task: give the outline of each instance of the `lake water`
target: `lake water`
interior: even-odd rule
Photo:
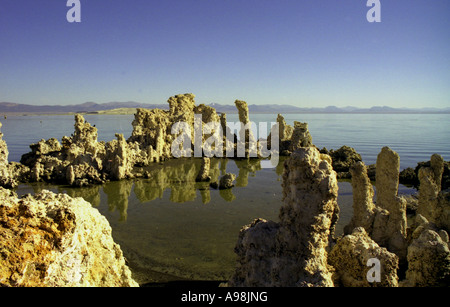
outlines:
[[[75,197],[83,197],[101,212],[111,224],[115,241],[120,244],[136,279],[142,283],[185,279],[208,280],[227,280],[234,269],[235,263],[234,249],[240,228],[259,217],[277,221],[279,209],[282,203],[281,175],[283,170],[282,163],[275,169],[261,169],[259,160],[239,161],[223,159],[212,159],[211,172],[213,179],[228,171],[237,174],[236,186],[227,192],[211,189],[207,184],[195,183],[195,177],[200,167],[200,159],[184,160],[172,160],[163,164],[152,165],[152,179],[124,180],[86,188],[74,188],[41,183],[20,185],[16,192],[20,195],[38,192],[43,189],[65,193]],[[362,156],[366,164],[375,163],[377,155],[383,146],[389,146],[400,154],[402,168],[415,167],[417,162],[428,160],[433,153],[440,153],[446,160],[450,160],[449,132],[450,120],[447,114],[410,114],[406,115],[392,114],[286,114],[285,119],[289,125],[295,120],[308,123],[314,144],[320,148],[337,149],[343,145],[354,147]],[[74,116],[8,116],[2,123],[3,139],[7,142],[11,161],[19,161],[22,154],[29,152],[29,144],[53,137],[61,140],[62,136],[73,134]],[[99,140],[108,141],[114,139],[114,133],[123,133],[127,139],[131,134],[133,115],[86,115],[85,119],[99,129]],[[341,211],[337,232],[342,233],[342,227],[348,223],[352,214],[352,194],[350,182],[339,182],[339,204]],[[250,119],[257,122],[274,122],[277,115],[253,114]],[[238,121],[237,114],[227,114],[228,122]],[[401,186],[400,192],[405,194],[414,193],[412,189]]]
[[[320,148],[337,149],[343,145],[347,145],[356,149],[361,155],[366,164],[375,163],[377,155],[383,146],[388,146],[400,154],[401,160],[401,169],[408,167],[415,167],[418,162],[428,160],[432,154],[437,153],[441,154],[445,160],[450,160],[450,116],[446,114],[284,114],[287,123],[293,125],[293,121],[307,122],[313,139],[313,143]],[[2,120],[3,125],[1,129],[10,152],[9,161],[19,161],[22,154],[29,152],[29,145],[43,139],[54,137],[61,140],[62,136],[73,134],[74,116],[9,116],[6,120]],[[115,138],[115,133],[123,133],[126,139],[131,135],[133,115],[86,115],[85,119],[98,128],[99,141],[109,141]],[[257,122],[276,122],[276,114],[251,114],[251,120]],[[227,121],[232,122],[238,122],[238,114],[227,114]]]

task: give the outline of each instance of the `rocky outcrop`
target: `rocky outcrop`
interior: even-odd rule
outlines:
[[[350,223],[344,229],[344,234],[351,234],[355,228],[361,227],[364,228],[367,233],[372,234],[375,215],[382,214],[380,209],[376,207],[373,201],[374,191],[370,179],[368,178],[366,166],[363,162],[356,162],[350,169],[352,181],[353,199],[353,215]]]
[[[152,162],[157,162],[162,161],[170,157],[170,143],[173,139],[171,134],[167,130],[171,122],[168,111],[156,109],[150,110],[138,108],[134,116],[134,119],[132,123],[133,129],[131,136],[127,141],[136,145],[138,154],[137,162],[142,165],[147,165]]]
[[[245,157],[258,157],[258,143],[253,133],[252,128],[252,123],[249,117],[249,111],[248,106],[246,102],[241,100],[236,100],[235,105],[238,111],[239,121],[239,137],[236,143],[236,148],[237,150],[235,156],[240,158]]]
[[[420,181],[417,213],[421,215],[434,224],[439,228],[446,230],[448,233],[450,230],[450,190],[441,191],[441,184],[444,171],[444,161],[441,155],[434,154],[431,158],[431,162],[429,167],[426,166],[419,169],[419,181]]]
[[[280,223],[259,219],[242,229],[235,249],[238,259],[236,271],[227,285],[234,286],[333,286],[330,270],[327,263],[327,253],[330,247],[335,224],[338,215],[337,196],[338,187],[335,173],[332,169],[328,159],[321,155],[317,149],[311,147],[297,149],[286,162],[283,177],[283,192],[284,204],[280,211]]]
[[[399,155],[388,147],[383,147],[377,158],[376,169],[377,167],[376,178],[376,188],[377,192],[376,199],[376,203],[377,207],[386,210],[389,214],[386,225],[381,227],[385,229],[379,232],[377,231],[374,233],[372,238],[382,246],[386,246],[388,250],[397,254],[402,260],[406,255],[406,228],[407,224],[406,213],[406,201],[402,198],[398,196],[399,179],[400,159]]]
[[[406,200],[398,196],[399,172],[399,155],[387,147],[383,148],[377,158],[376,204],[373,200],[374,190],[363,162],[356,162],[350,170],[352,177],[354,215],[349,225],[345,226],[344,237],[334,238],[334,226],[338,218],[336,173],[331,169],[331,158],[324,154],[320,154],[315,147],[297,149],[284,163],[283,186],[284,204],[280,210],[280,223],[257,218],[253,223],[242,228],[235,249],[238,259],[235,272],[227,286],[343,286],[347,287],[364,286],[392,287],[401,286],[441,286],[449,284],[450,268],[449,237],[446,231],[419,215],[409,229],[406,223]],[[429,170],[430,176],[440,176],[442,172]]]
[[[403,272],[402,277],[406,273],[406,278],[399,283],[404,286],[432,286],[448,284],[448,276],[450,275],[447,226],[449,218],[448,207],[449,209],[448,193],[439,192],[439,179],[442,175],[443,160],[434,154],[431,165],[435,167],[422,168],[419,172],[421,180],[421,189],[419,194],[417,215],[413,224],[407,229],[406,216],[406,198],[398,197],[399,171],[399,155],[385,146],[377,157],[376,187],[377,192],[375,205],[373,201],[374,192],[367,174],[367,170],[363,162],[358,162],[351,168],[353,192],[353,202],[354,214],[350,224],[344,228],[345,234],[351,234],[357,226],[365,229],[368,235],[380,246],[385,247],[399,258],[399,270]],[[430,222],[426,219],[430,217]]]
[[[331,149],[329,152],[326,148],[322,148],[321,153],[328,154],[332,160],[332,164],[333,168],[337,173],[338,178],[351,178],[350,169],[355,163],[362,161],[362,158],[360,154],[356,152],[357,151],[353,148],[345,145],[337,150]]]
[[[403,286],[414,287],[445,287],[450,285],[450,261],[449,238],[448,233],[443,230],[439,230],[435,225],[419,214],[416,216],[414,224],[411,227],[411,241],[408,247],[408,252],[407,256],[408,264],[408,268],[406,272],[406,278],[402,283]]]
[[[116,139],[106,143],[97,141],[97,129],[85,120],[83,116],[79,114],[75,115],[75,130],[71,137],[63,136],[61,145],[56,139],[42,140],[35,144],[30,145],[31,152],[22,156],[21,163],[30,168],[29,177],[31,181],[49,181],[77,186],[85,186],[90,184],[101,183],[107,180],[119,180],[127,178],[133,178],[141,174],[134,172],[134,167],[140,167],[147,166],[154,162],[159,162],[173,157],[171,145],[175,137],[172,133],[172,124],[181,122],[186,123],[190,133],[190,141],[194,140],[194,120],[195,114],[200,114],[203,121],[214,121],[219,125],[220,119],[215,110],[208,106],[203,105],[195,106],[194,94],[186,94],[170,97],[168,101],[170,109],[168,111],[156,109],[150,110],[138,109],[132,122],[133,132],[127,141],[122,134],[116,134]],[[209,134],[204,134],[200,139],[200,151],[204,140]],[[194,144],[190,143],[185,146],[190,149]]]
[[[61,145],[56,139],[42,140],[35,144],[29,145],[32,151],[22,156],[21,163],[30,168],[30,181],[49,181],[61,183],[66,183],[77,186],[83,186],[94,183],[99,183],[104,182],[110,175],[104,172],[104,165],[106,154],[105,143],[97,141],[98,132],[96,128],[87,123],[82,115],[76,114],[75,119],[74,132],[71,137],[63,136]]]
[[[419,173],[420,169],[428,167],[432,167],[432,163],[434,164],[434,167],[436,167],[436,163],[442,164],[442,176],[440,176],[440,186],[441,190],[445,190],[450,188],[450,161],[444,161],[440,155],[436,154],[435,153],[434,158],[430,159],[430,161],[419,162],[415,168],[410,167],[405,169],[400,172],[400,183],[407,185],[411,185],[415,187],[415,188],[419,188],[420,182],[419,177]],[[434,161],[431,161],[434,159],[439,159]]]
[[[3,139],[3,133],[0,132],[0,187],[11,188],[17,187],[18,183],[12,171],[11,173],[11,168],[8,162],[8,157],[9,153],[6,142]],[[0,127],[1,129],[2,125],[0,122]]]
[[[278,133],[279,139],[278,137],[279,145],[279,154],[283,156],[289,156],[291,153],[290,149],[292,136],[294,131],[293,127],[287,124],[284,118],[281,114],[278,114],[277,119],[278,129]],[[271,143],[272,139],[272,135],[275,131],[274,127],[273,126],[267,140],[269,148],[273,148]]]
[[[294,126],[292,135],[291,139],[291,143],[289,149],[292,152],[299,148],[312,146],[312,138],[309,132],[307,123],[303,123],[296,121],[294,121]]]
[[[168,111],[156,109],[151,110],[138,108],[132,123],[133,129],[131,136],[127,141],[129,144],[134,143],[137,150],[135,150],[137,162],[141,165],[148,165],[149,163],[163,161],[172,157],[171,146],[174,136],[171,131],[173,124],[179,122],[186,123],[190,131],[190,139],[192,143],[194,139],[194,133],[195,95],[191,94],[174,95],[168,99],[169,109]],[[200,112],[205,111],[205,113],[211,113],[212,110],[199,108],[195,111]],[[188,144],[189,149],[192,144]]]
[[[312,138],[310,133],[308,129],[308,124],[294,121],[294,126],[291,126],[286,123],[283,116],[279,113],[277,117],[278,131],[278,139],[275,140],[279,143],[278,150],[280,155],[285,156],[289,156],[294,151],[299,148],[304,147],[309,147],[314,146],[312,142]],[[268,145],[272,149],[272,135],[275,131],[273,126],[267,139]]]
[[[377,158],[376,187],[377,192],[376,197],[376,204],[373,203],[373,198],[374,192],[370,181],[367,174],[367,170],[363,162],[356,163],[350,170],[352,178],[353,198],[353,209],[354,213],[351,222],[344,229],[344,234],[351,234],[356,227],[363,227],[372,239],[380,245],[386,248],[397,255],[402,263],[406,261],[406,225],[407,221],[406,216],[406,200],[398,196],[399,165],[400,161],[398,154],[393,151],[388,147],[384,147],[381,151]]]
[[[329,264],[332,265],[335,270],[333,277],[335,286],[348,287],[369,287],[373,286],[380,287],[398,287],[398,281],[397,271],[398,267],[398,257],[394,254],[381,247],[369,237],[363,226],[354,229],[352,233],[339,240],[329,255],[328,260]],[[379,261],[379,272],[373,272],[378,275],[379,280],[375,282],[370,278],[371,274],[370,270],[372,265],[371,261]]]
[[[75,199],[63,194],[57,195],[48,191],[44,191],[34,196],[29,195],[19,199],[13,192],[0,188],[0,256],[2,265],[0,267],[0,285],[5,286],[66,287],[101,286],[137,286],[136,282],[132,279],[130,270],[125,264],[121,249],[112,239],[110,226],[106,219],[88,203],[81,199]]]

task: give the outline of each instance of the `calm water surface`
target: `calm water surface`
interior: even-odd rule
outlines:
[[[365,163],[370,164],[375,163],[377,155],[383,146],[388,146],[400,154],[401,162],[401,168],[415,167],[418,162],[428,160],[432,154],[437,153],[441,154],[445,160],[450,160],[450,116],[446,114],[284,114],[287,123],[292,125],[294,121],[307,122],[315,145],[321,148],[337,149],[344,145],[352,146],[361,154]],[[2,130],[10,152],[10,161],[19,161],[21,156],[30,151],[28,146],[42,139],[47,139],[54,137],[61,140],[62,136],[73,134],[74,126],[74,116],[9,116],[6,120],[2,120],[3,125]],[[133,115],[85,115],[86,120],[98,128],[99,141],[109,141],[115,138],[115,133],[123,133],[126,139],[131,135]],[[250,119],[256,122],[276,122],[276,114],[252,114]],[[238,122],[238,114],[227,114],[227,121],[232,122]]]
[[[282,163],[276,169],[261,169],[258,161],[238,161],[223,159],[212,159],[211,176],[216,178],[228,171],[238,175],[235,188],[228,191],[221,191],[210,188],[208,184],[196,183],[195,178],[200,167],[200,159],[173,160],[163,164],[152,165],[152,178],[108,183],[88,188],[76,188],[43,184],[21,185],[17,190],[17,194],[33,193],[46,189],[86,199],[104,215],[111,224],[115,241],[120,244],[137,280],[142,283],[184,279],[227,280],[235,267],[234,249],[240,228],[258,217],[277,221],[282,199],[281,181]],[[337,149],[343,145],[354,147],[362,156],[366,164],[375,163],[377,155],[383,146],[389,146],[401,155],[401,168],[415,167],[417,162],[427,160],[434,153],[442,154],[445,160],[450,160],[449,136],[450,119],[448,115],[334,114],[286,114],[285,119],[290,125],[295,120],[308,123],[314,144],[321,148]],[[61,140],[62,136],[73,134],[73,116],[31,116],[17,117],[9,116],[3,123],[2,131],[10,153],[9,161],[19,161],[22,154],[29,152],[29,145],[43,139],[54,137]],[[123,133],[126,138],[131,135],[133,115],[86,115],[85,119],[99,129],[99,140],[109,141],[115,138],[114,133]],[[341,211],[337,232],[342,233],[342,227],[348,223],[352,214],[352,195],[350,182],[339,182],[339,201]],[[250,118],[255,121],[275,121],[277,115],[255,114]],[[227,114],[228,121],[238,121],[237,114]],[[410,194],[412,190],[401,186],[401,193]]]

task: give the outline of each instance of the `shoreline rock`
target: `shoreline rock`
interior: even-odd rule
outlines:
[[[19,199],[15,193],[0,187],[0,252],[2,263],[0,270],[0,282],[1,286],[50,287],[120,287],[139,286],[132,278],[119,245],[114,242],[111,235],[111,228],[105,217],[100,214],[92,205],[81,199],[74,199],[64,194],[55,194],[48,191],[44,191],[34,196],[29,195]]]

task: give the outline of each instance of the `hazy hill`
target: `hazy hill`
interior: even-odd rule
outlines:
[[[4,102],[0,102],[0,113],[4,113],[9,114],[13,113],[30,114],[36,113],[41,114],[52,114],[75,113],[85,113],[125,108],[159,108],[168,109],[168,105],[146,104],[134,102],[112,102],[100,104],[92,102],[87,102],[82,104],[70,105],[33,105]]]
[[[166,110],[169,108],[168,104],[148,104],[136,102],[112,102],[100,104],[92,102],[87,102],[82,104],[70,105],[32,105],[7,102],[0,102],[0,113],[5,114],[55,114],[78,113],[91,113],[106,114],[110,113],[117,114],[132,114],[134,108],[145,108],[150,109],[157,108]],[[416,113],[450,113],[450,108],[439,109],[437,108],[423,108],[419,109],[407,108],[394,108],[386,106],[375,106],[370,108],[344,107],[329,106],[324,108],[319,108],[311,107],[309,108],[275,104],[262,105],[250,104],[249,109],[250,113],[279,113],[283,114],[290,113],[389,113],[393,114],[398,113],[412,114]],[[234,104],[230,105],[211,103],[210,106],[214,107],[218,112],[229,113],[238,113]]]

